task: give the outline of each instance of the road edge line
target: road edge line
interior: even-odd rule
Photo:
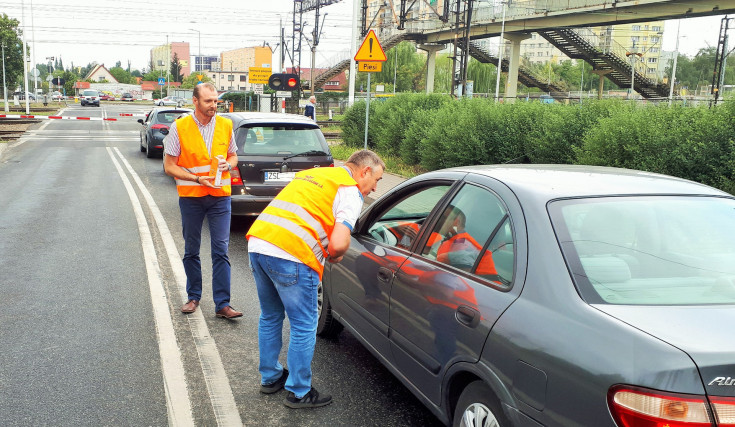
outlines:
[[[228,426],[235,425],[241,426],[243,425],[228,378],[214,339],[211,335],[201,310],[187,315],[197,351],[212,405],[218,425]],[[166,222],[152,196],[138,175],[116,146],[114,149],[120,157],[139,188],[152,214],[159,231],[177,283],[182,303],[187,301],[186,284],[186,277],[180,255]]]
[[[110,147],[105,147],[123,182],[134,210],[142,245],[157,334],[168,414],[169,425],[176,426],[194,426],[192,411],[180,349],[177,342],[166,295],[151,233],[140,202],[133,187],[113,153]]]

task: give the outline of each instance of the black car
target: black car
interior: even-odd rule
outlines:
[[[562,165],[497,165],[461,167],[431,172],[407,180],[376,200],[362,213],[352,233],[350,247],[340,263],[326,263],[318,299],[318,333],[323,336],[336,335],[344,325],[444,423],[459,426],[591,426],[600,427],[667,426],[726,426],[735,423],[735,362],[732,326],[735,314],[735,196],[691,181],[651,173],[603,167]]]
[[[193,111],[190,109],[163,107],[154,109],[147,114],[145,119],[138,119],[138,121],[143,127],[140,131],[140,148],[141,152],[145,152],[148,158],[163,154],[163,141],[166,135],[168,135],[170,125],[178,118],[185,114],[189,114]]]
[[[130,102],[134,101],[134,98],[132,94],[128,93],[124,93],[121,98],[122,101],[130,101]]]
[[[316,123],[305,116],[289,114],[244,112],[221,114],[233,121],[233,128],[238,149],[238,167],[231,172],[232,200],[232,216],[245,216],[258,215],[293,177],[296,172],[315,167],[334,167],[334,161],[324,136]]]

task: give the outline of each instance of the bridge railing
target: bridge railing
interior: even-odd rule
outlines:
[[[599,49],[604,53],[608,53],[613,54],[623,60],[630,64],[630,59],[626,55],[629,50],[618,42],[608,35],[594,32],[591,28],[579,28],[574,30],[578,36],[584,39],[589,43]],[[645,62],[642,58],[638,58],[634,63],[635,71],[643,76],[647,76],[647,66]]]

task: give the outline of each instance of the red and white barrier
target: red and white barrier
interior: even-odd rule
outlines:
[[[24,115],[10,115],[0,114],[0,118],[30,119],[53,119],[76,120],[104,121],[117,121],[117,118],[88,117],[81,117],[59,116],[46,116]]]

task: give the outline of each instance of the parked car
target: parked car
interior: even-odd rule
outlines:
[[[83,91],[81,97],[80,95],[80,100],[81,106],[90,105],[100,107],[100,100],[99,91],[88,89]]]
[[[465,426],[700,426],[730,425],[735,419],[735,360],[730,326],[735,319],[735,196],[694,182],[657,174],[613,168],[577,166],[504,165],[455,168],[427,173],[406,181],[375,201],[361,215],[351,236],[351,245],[340,264],[327,263],[318,297],[320,336],[333,336],[345,326],[444,423]]]
[[[28,92],[17,91],[12,94],[13,97],[17,97],[20,100],[25,100],[26,94],[28,97],[29,101],[36,101],[37,97],[33,94],[34,93]]]
[[[65,99],[65,98],[59,91],[55,91],[50,94],[50,96],[52,101],[60,101]]]
[[[104,100],[106,101],[110,100],[114,100],[114,97],[108,94],[100,92],[100,96],[99,94],[100,100]]]
[[[168,135],[170,126],[175,120],[183,115],[193,113],[191,109],[155,108],[147,114],[145,119],[138,119],[138,121],[143,127],[140,131],[140,148],[141,152],[145,152],[148,158],[158,155],[163,155],[164,146],[163,141],[166,135]]]
[[[131,102],[135,100],[135,99],[132,94],[128,93],[124,93],[121,97],[121,100],[124,101],[129,101]]]
[[[334,161],[325,139],[318,125],[304,116],[289,114],[243,112],[222,114],[233,121],[233,128],[238,149],[238,166],[231,171],[232,201],[232,216],[245,216],[258,215],[267,205],[293,178],[296,172],[315,167],[334,167]]]
[[[185,104],[185,100],[183,98],[174,96],[168,96],[161,99],[157,100],[154,101],[155,105],[161,106],[170,105],[179,107]]]

